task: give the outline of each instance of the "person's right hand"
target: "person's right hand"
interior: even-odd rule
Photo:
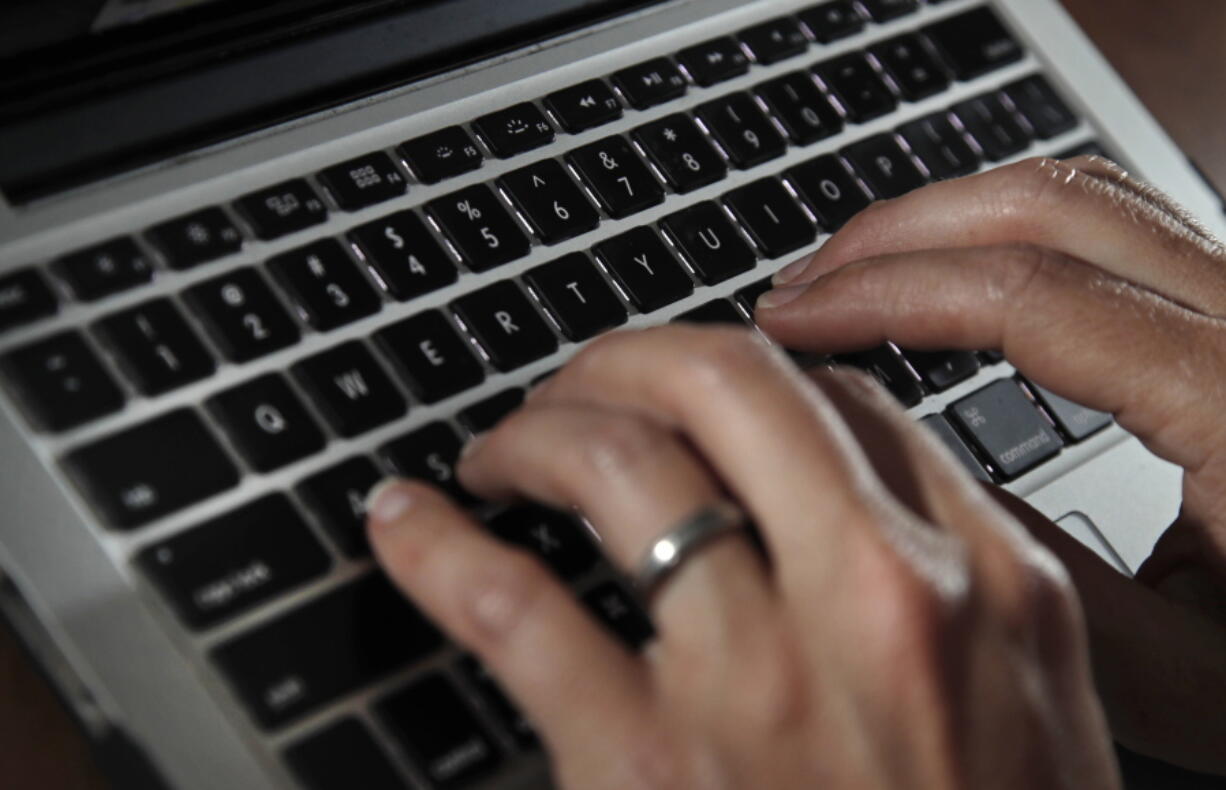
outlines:
[[[1198,770],[1226,774],[1226,249],[1165,196],[1102,159],[1082,158],[1065,162],[1033,159],[973,177],[931,186],[864,211],[813,256],[780,272],[776,290],[761,297],[756,318],[766,332],[790,348],[834,352],[873,347],[889,339],[916,349],[999,349],[1027,378],[1059,395],[1110,413],[1153,452],[1185,469],[1182,510],[1134,581],[1124,578],[1023,502],[1000,492],[1013,511],[1062,558],[1077,583],[1089,621],[1096,680],[1116,738],[1132,749]]]

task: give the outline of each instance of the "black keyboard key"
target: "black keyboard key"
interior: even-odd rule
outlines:
[[[1011,480],[1057,455],[1064,443],[1015,381],[1004,379],[995,382],[950,406],[949,416],[993,464],[1004,479]]]
[[[557,340],[544,319],[540,316],[520,289],[511,281],[501,281],[455,300],[452,307],[467,328],[483,346],[495,368],[504,372],[520,367],[554,352],[557,348]]]
[[[141,425],[75,450],[63,461],[69,475],[111,526],[124,529],[137,527],[208,498],[238,484],[238,472],[215,439],[205,428],[199,417],[189,410],[182,409],[161,416]]]
[[[539,746],[539,739],[531,724],[509,699],[497,681],[480,662],[471,656],[465,656],[459,663],[459,671],[468,683],[478,694],[494,717],[503,728],[510,733],[518,746],[524,749],[533,749]]]
[[[754,268],[757,261],[756,255],[733,226],[717,203],[706,201],[665,217],[661,222],[661,227],[682,253],[703,282],[709,285],[717,283]]]
[[[735,166],[741,169],[747,169],[783,155],[787,147],[786,141],[750,96],[745,93],[736,93],[697,107],[696,113],[727,153]]]
[[[636,650],[655,637],[654,627],[638,603],[616,582],[604,582],[583,596],[583,601],[596,616],[598,620],[632,649]]]
[[[1077,127],[1078,119],[1062,98],[1042,75],[1035,75],[1012,84],[1003,89],[1005,93],[1034,129],[1035,135],[1041,139],[1050,139]]]
[[[962,14],[944,19],[923,29],[960,80],[971,80],[1021,59],[1024,52],[1023,48],[1001,22],[991,7],[983,6]]]
[[[144,395],[158,395],[211,375],[215,369],[214,360],[175,306],[167,299],[158,299],[101,319],[94,329],[115,355],[124,373]]]
[[[919,7],[917,0],[860,0],[874,22],[881,23],[890,21],[915,12]]]
[[[296,492],[318,524],[322,526],[336,545],[349,557],[369,556],[370,550],[365,531],[367,495],[383,477],[372,461],[365,457],[354,457],[305,479],[294,488]]]
[[[518,388],[511,388],[478,402],[461,410],[458,415],[459,422],[471,433],[475,435],[491,430],[507,416],[522,406],[525,396],[525,390]]]
[[[452,126],[409,141],[399,146],[398,151],[411,171],[421,183],[432,184],[480,168],[484,158],[477,145],[461,126]]]
[[[407,187],[405,178],[387,155],[381,152],[374,152],[328,168],[320,172],[317,177],[339,207],[346,211],[354,211],[395,198],[405,193]]]
[[[235,253],[241,249],[243,240],[241,232],[220,207],[209,207],[152,227],[146,233],[146,237],[162,254],[173,269],[185,269]]]
[[[951,452],[959,463],[971,473],[974,478],[982,482],[992,482],[991,478],[983,466],[974,455],[965,442],[942,415],[934,414],[923,418],[919,422],[933,432],[937,437]]]
[[[199,631],[276,597],[324,573],[331,564],[328,556],[284,495],[270,495],[144,549],[136,560],[188,626]]]
[[[433,403],[481,383],[485,372],[468,345],[439,311],[429,311],[396,323],[376,333],[375,340],[386,355],[393,360],[415,396],[424,403]]]
[[[879,199],[888,199],[897,197],[926,185],[927,179],[891,134],[879,134],[845,148],[841,152],[856,172],[868,185]]]
[[[676,260],[660,238],[649,227],[638,227],[596,245],[594,251],[600,261],[619,283],[633,304],[640,312],[647,313],[684,298],[693,292],[693,283],[686,271]]]
[[[325,594],[284,615],[218,647],[212,656],[255,720],[264,728],[273,728],[293,720],[429,654],[441,644],[441,636],[384,577],[372,574]]]
[[[676,54],[678,60],[698,85],[707,87],[747,73],[749,69],[749,60],[736,40],[730,37],[720,37],[685,49]]]
[[[528,255],[530,251],[530,242],[507,211],[487,186],[478,184],[426,204],[428,212],[459,251],[466,265],[474,271],[484,271]]]
[[[900,356],[889,346],[883,346],[870,350],[842,355],[836,358],[836,362],[858,368],[872,375],[907,408],[917,405],[923,399],[924,393],[920,383],[904,363]]]
[[[544,561],[554,572],[564,579],[574,580],[594,567],[600,556],[586,528],[573,517],[562,512],[534,505],[523,505],[503,512],[490,520],[489,527],[494,534],[507,543],[527,550]]]
[[[257,237],[267,241],[325,222],[328,212],[323,202],[304,179],[295,179],[247,195],[235,201],[235,207],[251,226]]]
[[[0,373],[31,422],[43,430],[64,431],[120,410],[124,404],[124,396],[113,379],[79,333],[65,332],[9,352],[0,358]]]
[[[907,124],[897,129],[913,152],[923,163],[935,180],[942,180],[960,177],[975,172],[981,164],[981,158],[965,139],[961,131],[955,127],[947,114],[939,113]]]
[[[475,119],[471,125],[497,157],[505,159],[551,143],[555,137],[554,129],[539,108],[528,101]]]
[[[751,316],[754,314],[758,298],[763,294],[773,289],[772,277],[766,277],[739,290],[735,294],[736,299]]]
[[[285,759],[298,780],[309,790],[351,790],[356,787],[365,790],[407,790],[407,785],[399,777],[385,753],[375,743],[366,727],[357,718],[348,717],[295,743],[285,751]]]
[[[342,437],[353,437],[404,415],[407,409],[406,402],[383,369],[359,341],[351,341],[306,359],[293,366],[293,370],[302,386],[306,389],[332,429]]]
[[[584,253],[573,253],[565,257],[530,270],[523,276],[527,285],[543,304],[558,324],[565,336],[572,341],[582,341],[625,322],[627,313],[621,302]]]
[[[877,44],[869,50],[895,82],[905,99],[915,102],[941,92],[949,87],[950,81],[943,68],[925,46],[923,41],[917,34],[905,34]]]
[[[687,82],[676,66],[666,58],[657,58],[616,72],[611,77],[614,84],[633,108],[641,110],[682,97],[687,91]]]
[[[897,100],[881,77],[872,67],[863,53],[854,52],[818,65],[813,69],[845,109],[850,120],[857,123],[862,123],[893,112],[897,106]]]
[[[673,322],[701,324],[746,326],[745,319],[728,299],[717,299],[678,315]]]
[[[0,332],[18,326],[33,322],[39,319],[54,315],[58,309],[57,299],[44,279],[35,269],[29,268],[8,275],[0,276]]]
[[[132,239],[125,237],[120,237],[88,249],[77,252],[61,258],[51,265],[52,271],[67,283],[74,296],[81,301],[94,301],[151,282],[153,278],[153,268],[149,260]]]
[[[694,122],[687,115],[675,114],[633,130],[634,137],[664,174],[670,185],[678,192],[683,193],[691,191],[724,178],[727,173],[726,163],[706,139]]]
[[[977,357],[973,352],[961,351],[919,351],[903,348],[903,353],[907,360],[920,376],[924,384],[932,391],[943,391],[974,376],[978,372],[980,365]]]
[[[840,159],[833,155],[823,155],[788,170],[784,174],[788,181],[814,213],[822,227],[831,232],[838,230],[850,219],[870,204],[870,198],[851,175]]]
[[[241,455],[254,470],[268,472],[323,450],[325,439],[317,424],[281,376],[277,374],[268,374],[238,387],[227,390],[209,399],[206,405]]]
[[[487,776],[498,767],[502,759],[495,745],[478,721],[470,706],[459,694],[452,683],[441,674],[435,673],[401,691],[392,694],[375,704],[377,714],[418,767],[428,778],[434,787],[445,788],[466,787],[476,780]]]
[[[306,321],[316,330],[327,331],[376,313],[382,308],[382,302],[375,290],[335,239],[321,239],[308,246],[287,252],[270,259],[267,265],[276,279],[291,296]]]
[[[613,136],[575,150],[567,155],[568,162],[577,170],[582,180],[594,193],[603,210],[613,218],[623,218],[660,203],[664,198],[664,189],[624,138]]]
[[[1002,352],[995,350],[984,350],[977,353],[983,365],[992,365],[999,364],[1005,361],[1005,357]]]
[[[474,503],[475,499],[460,485],[455,473],[455,467],[462,449],[462,442],[454,429],[442,422],[433,422],[381,447],[380,454],[396,473],[402,477],[426,481],[439,487],[457,501],[465,505]]]
[[[808,49],[809,41],[796,20],[790,17],[780,17],[743,30],[738,33],[738,39],[748,47],[756,61],[762,64],[771,64],[803,53]]]
[[[550,94],[544,98],[544,104],[568,133],[575,134],[614,121],[622,117],[623,113],[622,106],[611,89],[602,80],[590,80]]]
[[[192,287],[183,293],[184,299],[201,320],[210,337],[226,357],[233,362],[245,362],[293,345],[300,339],[299,329],[260,275],[253,268],[242,268]]]
[[[601,220],[597,211],[559,163],[552,159],[546,159],[526,167],[511,172],[498,179],[498,186],[508,193],[512,201],[528,221],[537,237],[547,244],[555,244],[595,229]]]
[[[738,220],[749,232],[754,241],[768,258],[776,258],[794,251],[815,241],[817,236],[817,230],[779,180],[767,177],[728,193],[722,198]]]
[[[843,129],[843,119],[807,73],[795,72],[761,84],[755,90],[783,125],[793,143],[800,145],[807,145],[838,133]]]
[[[1111,161],[1119,163],[1120,159],[1116,156],[1105,149],[1101,144],[1096,141],[1091,141],[1086,143],[1080,144],[1057,154],[1056,158],[1061,159],[1070,159],[1082,156],[1096,156],[1107,159]]]
[[[1028,385],[1047,409],[1065,435],[1074,442],[1080,442],[1112,424],[1113,419],[1111,414],[1091,409],[1064,398],[1046,389],[1027,381]]]
[[[835,0],[831,2],[826,2],[797,13],[798,17],[816,40],[822,43],[827,43],[854,35],[863,29],[865,23],[851,0]]]
[[[414,212],[405,210],[353,229],[349,234],[367,261],[374,269],[394,298],[405,301],[445,287],[458,279],[456,266],[431,235],[422,221]]]
[[[952,109],[966,129],[979,144],[990,161],[999,161],[1022,152],[1031,145],[1032,137],[1030,130],[1021,123],[997,94],[989,94],[957,104]]]

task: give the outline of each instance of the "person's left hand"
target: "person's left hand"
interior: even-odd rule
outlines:
[[[746,330],[670,327],[603,336],[532,394],[525,407],[469,447],[458,473],[465,486],[486,499],[529,498],[582,511],[598,529],[611,560],[630,572],[656,539],[706,506],[732,499],[760,529],[765,556],[745,534],[728,534],[692,553],[650,602],[660,637],[641,655],[624,649],[534,557],[498,542],[434,488],[409,481],[382,487],[372,502],[370,536],[379,560],[397,584],[452,637],[478,654],[534,722],[549,747],[559,785],[569,788],[660,788],[805,787],[936,790],[973,787],[1108,790],[1119,784],[1101,708],[1092,688],[1082,614],[1063,568],[930,437],[864,376],[846,372],[804,377],[780,351]]]

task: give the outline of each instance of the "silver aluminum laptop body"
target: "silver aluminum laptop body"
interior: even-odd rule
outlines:
[[[352,213],[333,211],[323,226],[271,242],[249,240],[238,254],[186,271],[159,270],[153,283],[89,305],[64,301],[57,316],[0,333],[0,355],[66,327],[82,327],[125,306],[172,293],[236,267],[256,265],[313,237],[342,235],[352,226],[435,198],[679,110],[987,3],[995,8],[1027,48],[1023,60],[877,119],[806,147],[790,146],[783,158],[685,195],[669,194],[663,204],[554,247],[534,246],[530,256],[486,273],[463,273],[456,284],[406,303],[387,302],[380,313],[324,334],[305,330],[298,345],[244,365],[221,363],[213,376],[155,398],[131,396],[123,410],[62,434],[35,431],[11,397],[0,396],[0,569],[16,590],[5,603],[66,695],[92,727],[121,731],[144,752],[170,786],[184,790],[297,788],[281,750],[347,714],[362,720],[410,786],[425,785],[418,767],[371,712],[370,703],[422,673],[451,666],[456,653],[446,651],[376,681],[269,732],[258,726],[208,657],[209,650],[371,569],[331,548],[332,570],[289,593],[200,632],[186,629],[132,559],[141,549],[273,490],[289,491],[306,475],[437,419],[449,419],[457,409],[556,368],[579,347],[563,341],[558,352],[435,405],[413,404],[405,417],[352,439],[333,439],[324,451],[267,475],[247,474],[235,488],[130,532],[108,529],[58,466],[65,452],[178,406],[197,407],[207,396],[266,372],[284,370],[297,360],[426,309],[446,305],[458,295],[592,245],[599,238],[651,222],[696,201],[720,197],[725,191],[1041,70],[1084,122],[1053,140],[1038,141],[1017,157],[1058,154],[1095,139],[1143,178],[1168,191],[1220,234],[1226,230],[1220,204],[1173,144],[1054,0],[949,0],[829,44],[813,44],[802,57],[753,67],[748,74],[706,89],[691,85],[686,97],[576,135],[562,133],[547,147],[504,162],[490,156],[480,170],[431,186],[413,182],[405,196]],[[811,5],[800,0],[673,0],[425,81],[19,207],[0,202],[0,276],[118,235],[131,234],[199,207],[227,204],[243,194],[376,150],[392,151],[401,142],[576,83]],[[1114,425],[1009,485],[1125,572],[1136,569],[1179,505],[1180,472],[1150,455]],[[481,786],[533,787],[546,781],[542,757],[516,749],[478,701],[478,715],[496,734],[504,766]],[[797,251],[647,315],[631,314],[628,327],[660,323],[717,296],[732,294],[806,251]],[[915,415],[931,414],[1012,370],[1000,364],[920,404]]]

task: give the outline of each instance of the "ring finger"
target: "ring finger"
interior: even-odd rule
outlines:
[[[529,404],[480,440],[466,454],[457,471],[464,485],[480,496],[496,500],[524,496],[559,507],[578,507],[597,528],[614,563],[633,573],[645,553],[659,537],[701,509],[727,498],[711,473],[676,434],[641,417],[592,406]],[[729,536],[702,547],[661,588],[652,606],[664,644],[677,639],[687,648],[719,656],[765,622],[773,598],[761,556],[744,536]]]

